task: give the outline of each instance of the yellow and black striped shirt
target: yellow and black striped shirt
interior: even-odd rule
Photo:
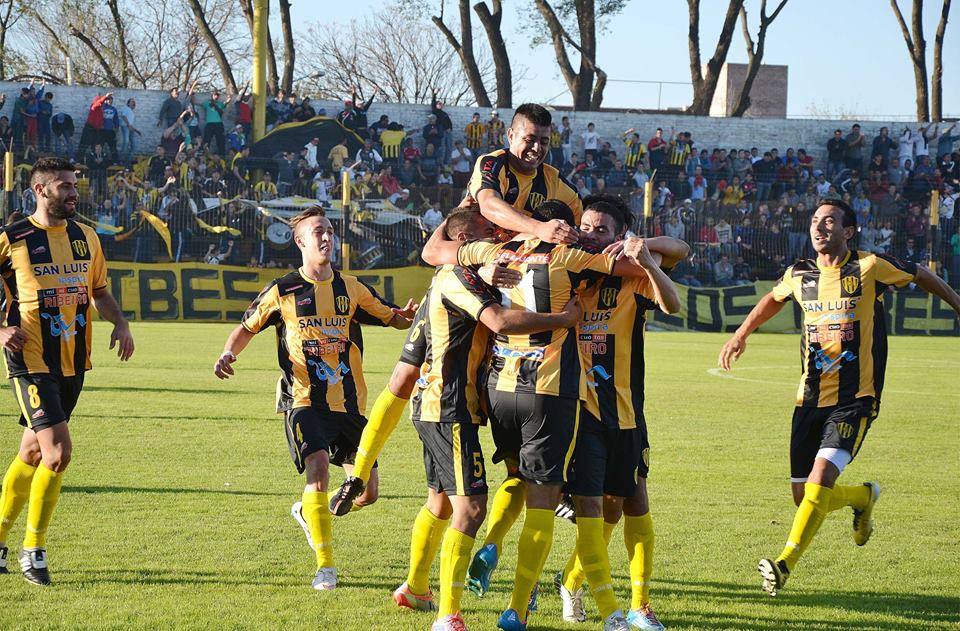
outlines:
[[[624,164],[625,166],[634,168],[642,164],[642,159],[647,153],[646,145],[640,141],[635,142],[632,138],[625,141],[626,148]]]
[[[575,189],[563,179],[558,170],[551,165],[543,164],[532,174],[522,173],[511,166],[509,159],[509,152],[501,149],[481,156],[476,162],[468,187],[470,193],[475,199],[480,190],[489,189],[498,192],[504,200],[518,211],[528,216],[545,200],[556,199],[564,202],[573,210],[575,221],[579,223],[582,212],[582,203]]]
[[[91,368],[90,357],[92,330],[90,305],[94,292],[107,286],[106,264],[96,232],[90,227],[69,219],[64,226],[52,227],[40,226],[29,217],[4,228],[0,233],[0,273],[3,277],[5,326],[19,326],[28,338],[21,352],[4,351],[8,377],[30,374],[78,375]]]
[[[887,256],[861,251],[851,251],[837,267],[821,267],[815,259],[805,259],[788,268],[771,293],[777,301],[784,302],[791,297],[800,305],[804,316],[801,341],[801,358],[802,376],[797,395],[797,405],[807,407],[827,407],[849,403],[860,397],[874,397],[879,400],[883,385],[887,354],[886,325],[882,296],[888,286],[904,287],[916,278],[917,265]]]
[[[276,327],[279,365],[282,373],[277,389],[277,411],[283,412],[293,408],[310,407],[323,411],[343,412],[361,415],[365,414],[367,393],[362,368],[363,342],[359,324],[388,325],[394,316],[393,306],[380,297],[372,288],[353,277],[335,271],[330,279],[318,282],[307,278],[298,270],[277,279],[268,284],[243,315],[242,326],[252,333],[258,333],[270,325]]]
[[[503,121],[498,118],[489,121],[485,127],[487,136],[488,145],[500,147],[504,146],[505,126]]]
[[[426,348],[425,361],[417,384],[418,390],[413,400],[411,419],[419,421],[453,423],[462,422],[480,424],[485,420],[477,387],[479,373],[483,367],[490,333],[478,320],[484,309],[499,302],[499,295],[481,281],[473,271],[463,267],[443,266],[437,272],[424,300],[427,305],[423,327]]]
[[[577,329],[578,343],[584,376],[581,392],[581,398],[587,411],[606,425],[623,429],[633,429],[645,422],[643,409],[644,397],[644,334],[647,311],[659,308],[648,276],[625,278],[607,276],[581,294],[582,320]]]
[[[480,122],[469,122],[465,128],[466,144],[467,148],[474,150],[482,147],[486,132],[486,128],[484,124]]]
[[[557,149],[561,148],[562,144],[562,137],[561,133],[557,130],[552,130],[550,136],[550,149]]]
[[[691,148],[688,142],[672,142],[670,149],[669,164],[673,166],[681,167],[685,165],[687,158],[691,152]]]
[[[520,271],[523,279],[515,288],[501,291],[501,304],[512,309],[522,309],[539,313],[558,313],[574,294],[583,290],[588,282],[611,273],[615,260],[607,254],[593,254],[574,246],[557,245],[534,239],[524,241],[516,240],[500,244],[483,241],[464,244],[458,251],[459,265],[470,266],[494,263]],[[567,397],[579,397],[581,372],[574,330],[559,329],[539,333],[523,335],[495,335],[487,386],[502,392],[522,392]]]

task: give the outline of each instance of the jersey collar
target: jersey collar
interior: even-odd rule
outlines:
[[[66,223],[61,226],[47,226],[40,224],[34,220],[35,219],[31,216],[26,217],[30,223],[35,227],[42,230],[47,231],[62,231],[66,230]]]
[[[850,259],[853,253],[853,250],[849,249],[846,255],[837,265],[831,266],[825,266],[820,263],[819,258],[815,259],[818,268],[822,270],[831,269],[835,269],[842,268]]]

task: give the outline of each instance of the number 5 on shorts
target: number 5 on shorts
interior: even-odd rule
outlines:
[[[473,464],[474,468],[473,473],[474,478],[479,479],[483,477],[484,473],[484,465],[481,452],[473,452]]]

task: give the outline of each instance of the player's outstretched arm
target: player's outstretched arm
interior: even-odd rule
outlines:
[[[623,252],[628,257],[615,262],[614,269],[614,275],[637,275],[632,267],[639,267],[650,279],[655,299],[661,310],[671,314],[680,310],[680,299],[676,287],[662,269],[662,257],[659,253],[655,254],[650,252],[645,239],[633,238],[628,240]]]
[[[646,245],[651,253],[659,253],[662,258],[660,266],[669,269],[673,267],[688,256],[690,252],[690,247],[685,241],[672,237],[664,236],[643,239]]]
[[[127,321],[123,316],[121,309],[107,288],[103,288],[93,290],[94,305],[100,316],[114,325],[111,335],[109,349],[113,349],[118,346],[118,356],[121,361],[128,361],[134,351],[134,341]]]
[[[480,316],[480,322],[496,334],[521,335],[536,333],[544,331],[568,328],[575,326],[582,314],[581,310],[575,299],[571,299],[560,313],[536,313],[523,310],[513,310],[497,305],[492,305],[483,310]]]
[[[406,305],[401,309],[394,308],[394,314],[388,325],[394,328],[402,330],[409,329],[413,322],[416,312],[420,305],[412,301],[412,299],[408,299]]]
[[[232,364],[236,361],[239,354],[249,343],[256,335],[240,324],[231,332],[224,346],[224,349],[217,361],[214,368],[214,374],[221,380],[226,379],[235,374]]]
[[[457,254],[461,242],[449,240],[446,235],[446,221],[443,221],[433,233],[424,245],[421,253],[421,257],[426,264],[434,266],[457,264]]]
[[[941,278],[933,273],[928,269],[918,265],[915,282],[917,286],[927,292],[937,296],[952,307],[960,317],[960,295],[955,291]]]
[[[579,238],[577,230],[573,227],[559,219],[544,222],[538,221],[521,213],[503,199],[499,192],[489,189],[482,189],[475,194],[483,216],[496,225],[504,229],[521,234],[531,234],[546,242],[561,244],[574,244]]]
[[[772,291],[760,300],[734,334],[722,347],[718,360],[719,366],[725,371],[729,371],[733,361],[738,360],[745,350],[747,337],[764,323],[774,317],[782,308],[784,303],[776,300]]]

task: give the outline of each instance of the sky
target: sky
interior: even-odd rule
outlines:
[[[893,11],[886,0],[790,0],[768,31],[764,63],[788,66],[788,116],[800,118],[831,114],[880,118],[912,116],[916,113],[913,67]],[[692,94],[687,46],[687,3],[682,0],[630,0],[623,12],[612,19],[598,41],[598,64],[609,76],[603,106],[625,108],[657,108],[659,86],[628,81],[687,82],[683,85],[664,84],[659,95],[662,108],[688,106]],[[532,0],[506,0],[504,10],[505,39],[513,64],[527,67],[527,77],[514,88],[514,102],[535,101],[567,106],[572,102],[563,80],[557,68],[551,45],[530,49],[530,35],[520,30],[520,11],[535,11]],[[345,22],[373,13],[383,16],[384,1],[362,0],[336,4],[336,13],[330,11],[331,3],[308,0],[293,1],[291,6],[294,25],[315,22]],[[943,52],[943,115],[960,115],[960,15],[955,9],[947,26]],[[725,0],[706,0],[701,3],[701,57],[704,62],[712,56],[727,4]],[[932,68],[932,47],[941,8],[938,0],[927,0],[924,13],[924,31],[927,41],[928,68]],[[737,63],[748,62],[739,23],[726,61]],[[746,5],[754,39],[758,28],[760,0],[747,0]],[[909,26],[912,2],[900,0],[901,9]],[[473,25],[481,39],[476,45],[487,45],[478,20]],[[448,12],[455,11],[456,0],[447,0]],[[767,5],[771,11],[778,1],[770,0]]]

